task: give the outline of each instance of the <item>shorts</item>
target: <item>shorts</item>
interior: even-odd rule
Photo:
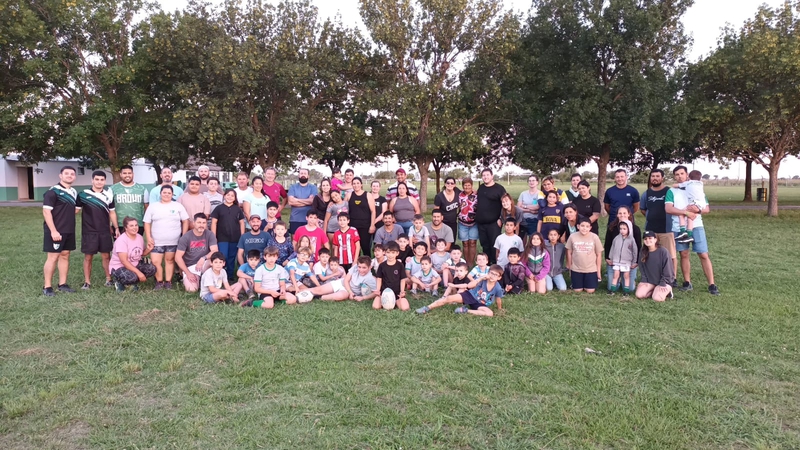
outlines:
[[[62,234],[62,239],[58,242],[53,241],[49,228],[44,231],[43,251],[47,253],[59,253],[63,251],[71,251],[76,249],[76,241],[74,233]]]
[[[169,245],[167,246],[155,246],[151,251],[151,253],[163,254],[166,253],[175,253],[177,250],[177,245]]]
[[[257,306],[260,307],[264,300],[269,297],[273,299],[275,304],[281,303],[285,303],[287,301],[284,299],[277,298],[269,294],[259,294],[258,297],[259,300],[256,301],[261,302]],[[254,307],[256,306],[256,302],[255,300],[254,303]]]
[[[209,291],[209,293],[202,295],[201,298],[205,303],[210,303],[208,304],[216,303],[216,301],[213,297],[213,293],[210,293]]]
[[[478,228],[476,224],[469,225],[465,225],[459,222],[458,227],[458,234],[459,240],[463,241],[467,241],[471,240],[475,241],[479,239],[479,235]]]
[[[656,233],[657,239],[660,246],[666,248],[670,254],[671,258],[675,259],[677,255],[676,249],[675,234],[671,232],[667,233]]]
[[[330,285],[333,289],[333,293],[336,293],[345,290],[342,280],[336,279],[335,280],[331,280],[329,283]]]
[[[618,271],[624,273],[626,273],[631,271],[630,265],[613,265],[613,269],[614,271]]]
[[[586,273],[582,273],[571,271],[571,279],[572,289],[596,289],[599,285],[598,277],[596,272]]]
[[[99,253],[110,253],[113,249],[113,239],[110,234],[102,233],[83,233],[81,237],[81,253],[89,255],[93,255]]]
[[[694,228],[692,236],[694,241],[690,243],[676,243],[676,250],[679,252],[689,250],[690,246],[695,253],[699,254],[708,253],[708,245],[703,226],[698,228]],[[680,233],[675,232],[675,237]]]
[[[460,294],[462,299],[462,303],[466,306],[471,310],[476,310],[481,307],[489,307],[489,305],[484,304],[477,300],[470,291],[466,290]]]

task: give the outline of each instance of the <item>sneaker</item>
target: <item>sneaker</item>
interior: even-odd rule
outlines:
[[[156,282],[153,290],[156,291],[163,290],[164,288],[164,283],[162,282]]]
[[[671,285],[673,288],[677,288],[679,287],[677,279],[674,279]]]
[[[73,289],[67,284],[63,284],[58,286],[58,290],[59,292],[68,293],[73,293],[77,292]]]
[[[417,289],[415,288],[413,289],[411,289],[411,294],[415,296],[417,295]]]
[[[438,289],[433,289],[431,293],[432,296],[436,298],[440,297],[438,295]]]
[[[52,287],[47,287],[43,288],[43,295],[49,297],[54,297],[55,295],[55,293]]]
[[[684,282],[681,288],[680,287],[680,291],[685,292],[692,291],[693,289],[691,282],[685,281]]]
[[[420,315],[428,313],[430,310],[431,309],[427,306],[424,306],[414,311],[417,312],[415,313]]]
[[[106,287],[115,287],[115,282],[111,280],[106,280],[105,284],[103,285]]]
[[[610,296],[614,296],[616,294],[615,291],[611,290],[610,290],[606,293]]]
[[[91,287],[92,286],[88,283],[83,283],[83,285],[81,287],[82,290],[89,290]]]
[[[172,290],[173,286],[171,281],[167,281],[163,283],[163,289],[166,290]]]
[[[718,288],[715,284],[711,284],[710,286],[709,284],[708,290],[711,295],[716,295],[714,296],[720,295],[719,289]]]
[[[138,289],[140,289],[138,284],[134,284],[131,288],[131,291],[136,292],[140,290]]]
[[[673,292],[669,292],[666,298],[669,299],[673,299],[674,297],[674,296]]]
[[[239,303],[239,306],[242,307],[252,307],[253,305],[253,300],[252,298],[248,298],[248,299]]]
[[[465,314],[469,311],[468,307],[464,306],[459,306],[461,307],[457,307],[454,311],[455,314]]]
[[[675,235],[675,240],[676,242],[680,242],[688,237],[688,233],[684,231],[685,232],[682,232],[676,236]]]
[[[114,286],[116,291],[119,292],[124,292],[125,290],[125,286],[121,283],[117,281],[118,282],[114,282]]]

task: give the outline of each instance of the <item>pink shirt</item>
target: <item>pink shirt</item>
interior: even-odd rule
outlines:
[[[270,198],[270,200],[280,205],[282,198],[288,198],[288,193],[284,187],[280,183],[274,182],[272,186],[268,186],[265,182],[262,189],[263,193]]]
[[[189,218],[190,223],[194,223],[194,215],[201,212],[209,216],[211,211],[211,206],[209,198],[202,194],[193,195],[185,191],[178,199],[178,203],[184,206]]]
[[[312,232],[307,229],[308,225],[304,225],[298,229],[293,238],[293,242],[299,242],[303,236],[308,236],[311,242],[311,245],[315,252],[315,260],[319,260],[319,251],[325,244],[329,242],[327,235],[321,228],[317,227]]]
[[[331,188],[334,189],[338,188],[342,183],[343,185],[343,180],[333,177],[331,180]]]
[[[127,234],[122,234],[115,242],[109,265],[109,270],[114,270],[125,267],[124,266],[119,257],[119,253],[125,253],[130,264],[136,267],[140,261],[142,257],[144,246],[144,242],[143,237],[137,234],[132,240]]]

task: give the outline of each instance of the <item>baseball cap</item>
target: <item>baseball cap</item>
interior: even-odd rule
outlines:
[[[406,174],[406,171],[402,168],[398,168],[395,173],[397,174],[401,173]]]
[[[655,238],[657,237],[656,233],[652,231],[645,231],[645,232],[643,235],[643,239],[646,238],[650,237]]]

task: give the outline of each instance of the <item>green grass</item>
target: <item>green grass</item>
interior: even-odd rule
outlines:
[[[697,291],[662,304],[597,295],[549,294],[543,298],[524,295],[505,300],[505,311],[490,319],[454,315],[448,307],[419,318],[411,313],[374,311],[366,304],[347,303],[276,307],[273,311],[202,305],[198,297],[180,292],[152,293],[151,282],[141,292],[116,295],[105,287],[47,300],[41,296],[41,215],[37,208],[4,208],[0,252],[2,326],[0,330],[0,448],[325,448],[558,449],[595,448],[688,449],[709,448],[800,449],[800,307],[796,290],[800,246],[794,238],[800,211],[782,211],[779,219],[767,219],[757,211],[722,211],[706,218],[721,297],[708,296],[696,257],[692,275]],[[80,285],[80,254],[73,254],[70,282]],[[98,262],[93,280],[98,287],[103,279]],[[600,356],[584,353],[585,346],[603,352]]]

